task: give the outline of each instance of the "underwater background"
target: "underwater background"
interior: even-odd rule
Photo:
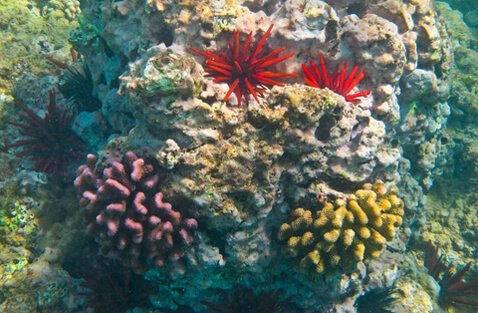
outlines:
[[[478,3],[474,0],[431,1],[427,0],[123,0],[0,0],[0,313],[52,312],[259,313],[391,312],[402,313],[451,312],[478,312]]]

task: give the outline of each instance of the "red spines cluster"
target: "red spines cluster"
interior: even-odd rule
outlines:
[[[252,31],[248,36],[241,49],[240,33],[237,29],[233,33],[233,40],[228,43],[228,51],[217,54],[210,51],[203,51],[193,48],[189,50],[206,58],[206,65],[205,70],[209,76],[214,77],[213,82],[219,83],[224,82],[228,83],[229,89],[224,99],[227,103],[232,93],[236,95],[240,106],[243,98],[249,105],[249,95],[253,96],[257,103],[260,103],[259,97],[265,97],[265,91],[275,85],[284,86],[281,82],[275,79],[280,77],[297,76],[297,74],[267,71],[266,69],[293,56],[294,54],[279,55],[287,48],[283,47],[275,50],[263,56],[259,56],[262,52],[266,41],[274,25],[271,25],[256,45],[252,46]],[[361,98],[369,95],[371,90],[366,90],[355,93],[349,94],[352,90],[365,76],[365,70],[359,71],[359,67],[355,66],[348,75],[346,62],[332,73],[328,73],[321,53],[319,67],[311,60],[309,69],[306,64],[301,64],[305,74],[304,80],[308,85],[318,88],[327,88],[341,95],[349,102],[360,102]]]
[[[276,80],[276,78],[292,76],[296,76],[296,74],[292,74],[268,71],[267,68],[293,56],[295,54],[278,55],[287,48],[284,47],[274,50],[267,54],[262,55],[265,43],[274,25],[271,25],[258,42],[252,47],[252,33],[251,31],[242,45],[240,38],[240,33],[237,29],[233,33],[233,41],[229,40],[229,51],[218,54],[208,51],[201,51],[192,47],[190,50],[206,58],[206,65],[205,70],[210,76],[214,77],[214,82],[227,82],[230,87],[224,99],[227,102],[234,91],[240,106],[242,102],[243,97],[247,105],[249,102],[249,95],[253,96],[257,103],[260,103],[259,97],[264,97],[264,92],[269,88],[275,85],[283,86],[284,84]]]
[[[318,88],[327,88],[343,96],[348,102],[360,102],[362,97],[370,95],[370,90],[361,91],[353,94],[349,94],[356,85],[362,80],[365,75],[365,71],[363,70],[358,73],[359,67],[355,66],[348,75],[347,72],[347,63],[345,62],[342,66],[338,66],[332,74],[327,73],[327,71],[323,56],[321,53],[319,67],[317,67],[313,61],[310,61],[310,70],[304,63],[302,66],[305,76],[304,80],[310,86]]]
[[[87,212],[88,230],[102,247],[102,254],[117,260],[139,272],[147,268],[146,261],[157,266],[163,266],[167,260],[176,261],[183,257],[185,248],[193,243],[194,239],[193,235],[198,226],[196,219],[185,217],[183,213],[173,209],[171,204],[163,200],[163,195],[159,190],[159,178],[156,167],[153,163],[138,157],[132,152],[127,152],[121,162],[115,160],[111,166],[104,169],[100,178],[95,172],[96,156],[89,154],[87,160],[87,164],[79,167],[77,177],[74,183],[80,193],[80,204],[85,207]]]
[[[438,283],[440,287],[440,291],[438,299],[439,303],[446,306],[453,305],[463,305],[478,308],[478,280],[478,276],[464,282],[464,278],[471,268],[472,265],[470,261],[459,270],[455,270],[454,263],[446,264],[443,256],[439,251],[439,247],[434,245],[430,242],[428,242],[427,250],[425,252],[425,259],[424,264],[430,274]]]
[[[36,171],[65,177],[67,174],[67,169],[69,162],[77,160],[83,157],[82,153],[85,145],[81,138],[72,130],[72,121],[75,115],[71,112],[61,108],[57,104],[55,90],[49,91],[49,102],[46,114],[43,118],[39,116],[21,101],[15,98],[15,102],[23,112],[17,114],[23,122],[8,122],[8,124],[18,127],[20,134],[23,138],[11,144],[0,147],[0,151],[5,152],[17,148],[23,148],[14,155],[21,158],[28,156],[32,158]]]

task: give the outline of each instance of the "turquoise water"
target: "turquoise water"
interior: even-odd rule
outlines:
[[[196,0],[190,1],[146,0],[103,1],[35,0],[0,0],[0,313],[56,312],[305,313],[328,312],[476,312],[478,307],[477,233],[478,217],[476,193],[477,159],[478,5],[473,1],[366,1]]]

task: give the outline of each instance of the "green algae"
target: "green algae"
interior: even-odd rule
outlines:
[[[463,14],[459,11],[452,9],[449,4],[442,2],[436,2],[437,10],[447,26],[447,30],[451,36],[455,52],[454,64],[451,73],[450,85],[451,95],[450,102],[453,113],[457,121],[470,122],[476,121],[478,116],[478,98],[476,89],[476,85],[478,81],[476,74],[478,71],[478,52],[474,48],[478,43],[478,39],[472,31],[463,20]]]
[[[0,92],[10,91],[16,79],[26,72],[30,72],[34,74],[43,74],[55,68],[46,58],[52,56],[63,61],[68,62],[70,47],[68,40],[68,34],[77,26],[77,22],[68,18],[64,10],[53,7],[41,11],[34,2],[27,0],[16,0],[14,1],[0,1],[0,41],[3,45],[0,45]]]
[[[38,221],[28,204],[28,202],[34,202],[26,199],[22,201],[18,200],[13,203],[4,203],[0,210],[0,243],[15,246],[24,246],[30,244],[33,240],[38,231]]]

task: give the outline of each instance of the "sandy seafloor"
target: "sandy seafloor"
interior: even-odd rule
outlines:
[[[72,312],[289,313],[347,312],[376,313],[478,312],[478,2],[474,0],[431,1],[427,0],[123,0],[0,0],[0,313]]]

